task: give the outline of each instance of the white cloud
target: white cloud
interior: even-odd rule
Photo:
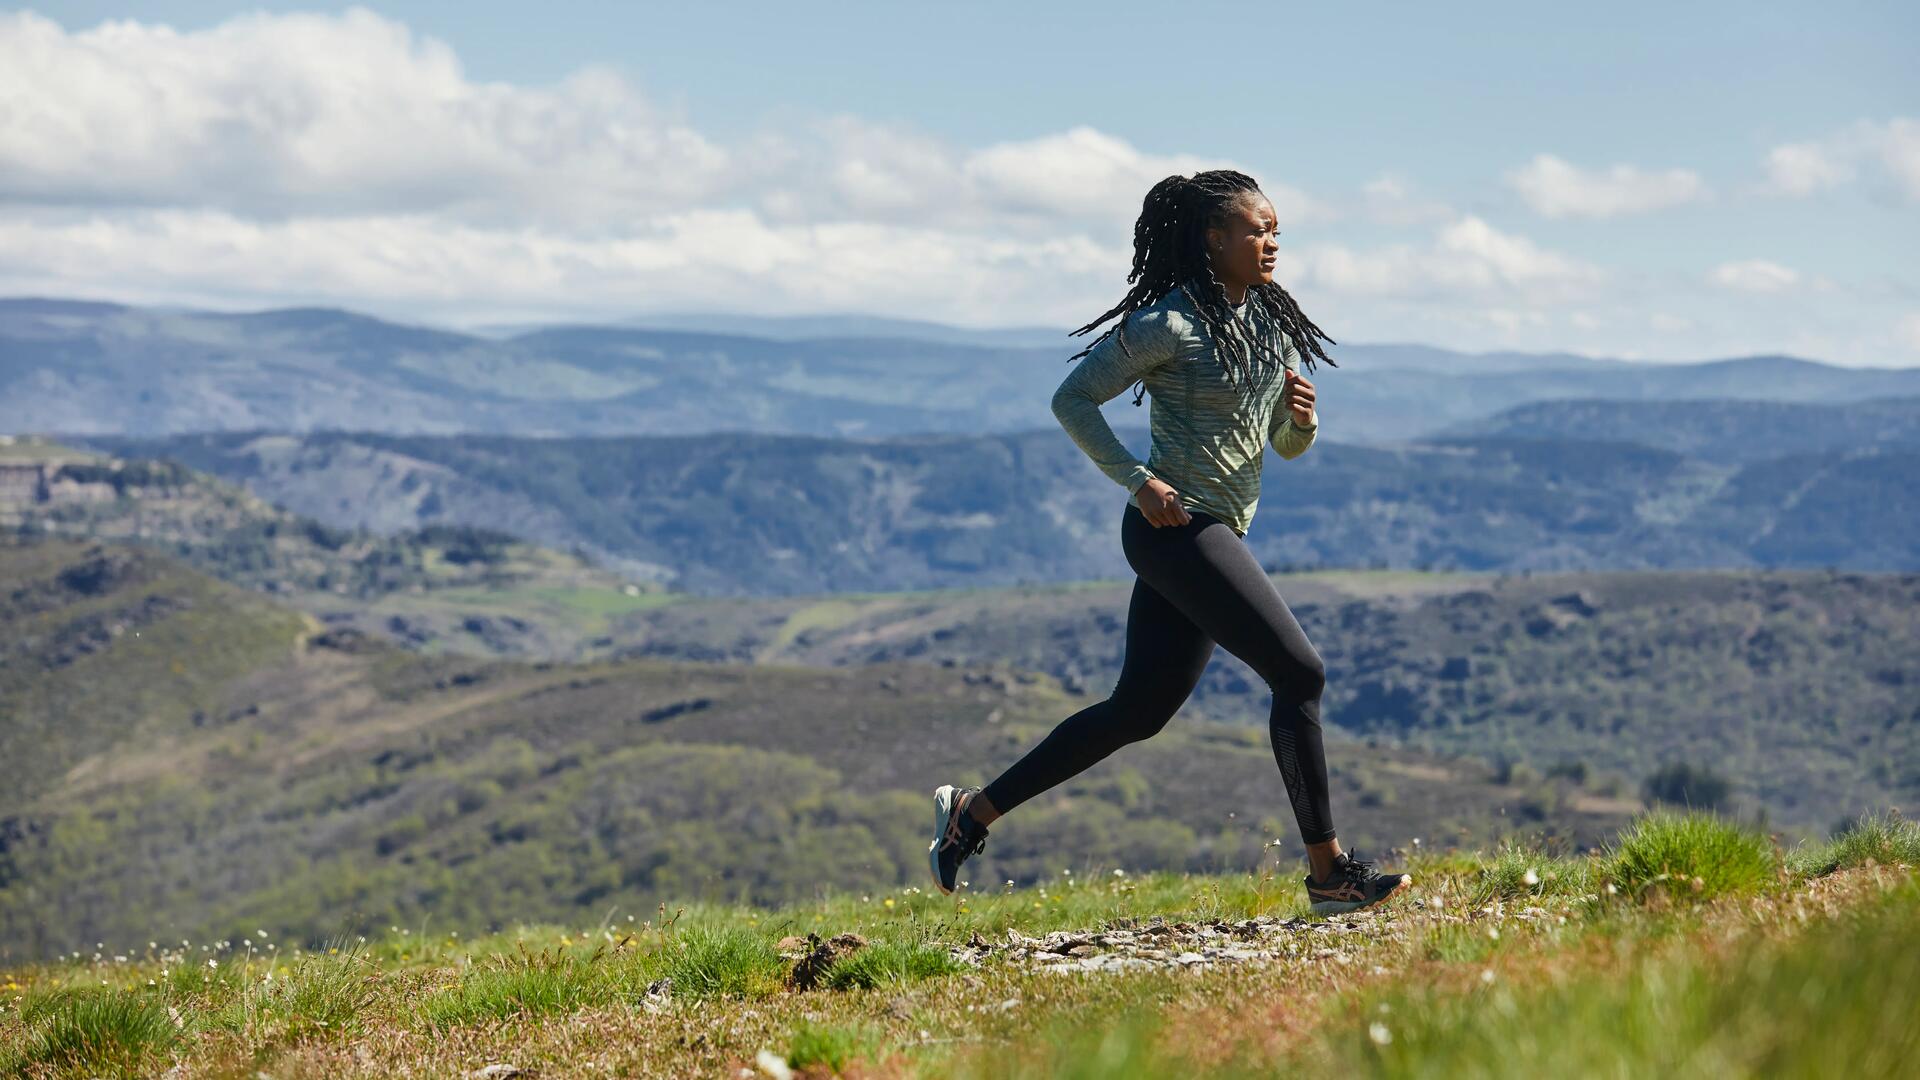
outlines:
[[[1764,259],[1723,262],[1708,273],[1710,283],[1726,288],[1750,292],[1766,293],[1777,292],[1790,288],[1801,280],[1801,275],[1792,269]]]
[[[1920,202],[1920,120],[1896,116],[1884,122],[1859,119],[1819,139],[1779,145],[1770,150],[1766,159],[1767,189],[1776,194],[1803,196],[1849,183],[1859,175],[1863,165],[1877,166],[1899,197]]]
[[[1852,165],[1833,149],[1818,143],[1798,143],[1778,146],[1769,152],[1766,165],[1770,181],[1778,192],[1794,195],[1803,195],[1838,186],[1852,179],[1855,173]]]
[[[1552,304],[1588,294],[1607,278],[1603,270],[1577,259],[1541,248],[1525,236],[1503,232],[1470,214],[1438,229],[1427,247],[1398,244],[1367,252],[1338,245],[1320,245],[1299,254],[1282,253],[1282,276],[1296,276],[1313,287],[1337,294],[1437,299],[1523,299],[1542,304]]]
[[[1896,324],[1895,335],[1897,342],[1913,356],[1920,357],[1920,312],[1911,312],[1902,316]]]
[[[1394,174],[1384,174],[1363,185],[1362,204],[1366,218],[1377,223],[1392,226],[1420,225],[1453,217],[1455,213],[1446,203],[1418,196],[1408,181]]]
[[[1602,172],[1585,171],[1554,155],[1541,153],[1525,166],[1506,173],[1506,183],[1517,191],[1534,211],[1549,218],[1576,217],[1605,218],[1646,212],[1705,199],[1709,189],[1696,172],[1679,168],[1651,173],[1626,164],[1617,164]]]
[[[207,30],[182,33],[162,25],[112,21],[76,34],[32,13],[0,15],[0,101],[7,102],[7,122],[0,125],[0,199],[38,203],[215,207],[255,216],[435,210],[470,220],[579,222],[692,205],[725,185],[730,175],[728,152],[685,125],[659,112],[614,72],[587,68],[549,89],[469,81],[449,47],[362,8],[339,16],[243,14]]]

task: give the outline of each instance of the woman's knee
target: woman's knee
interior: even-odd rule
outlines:
[[[1316,650],[1309,648],[1300,653],[1287,652],[1263,674],[1273,695],[1296,700],[1317,700],[1323,694],[1326,683],[1326,670],[1324,660]]]
[[[1115,737],[1122,743],[1143,741],[1156,735],[1167,726],[1180,707],[1181,701],[1172,701],[1163,696],[1147,694],[1130,694],[1117,690],[1109,700],[1113,708],[1112,726]]]

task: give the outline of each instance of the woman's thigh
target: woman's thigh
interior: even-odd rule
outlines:
[[[1217,644],[1249,665],[1275,689],[1287,683],[1316,683],[1323,678],[1324,665],[1297,620],[1243,540],[1224,523],[1202,512],[1192,512],[1187,525],[1155,527],[1131,503],[1122,530],[1123,549],[1132,568],[1149,586]]]
[[[1185,701],[1199,681],[1215,650],[1215,641],[1147,581],[1136,576],[1128,611],[1122,667],[1112,697],[1151,705],[1170,714]]]

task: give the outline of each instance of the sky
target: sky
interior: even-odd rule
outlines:
[[[525,321],[608,321],[657,312],[864,313],[978,326],[1069,328],[1090,322],[1125,295],[1140,199],[1164,176],[1228,166],[1256,177],[1281,221],[1279,281],[1336,342],[1547,351],[1666,361],[1782,353],[1853,366],[1920,366],[1920,4],[1505,4],[760,3],[249,5],[155,1],[138,4],[66,3],[0,11],[0,292],[239,310],[324,304],[403,321],[466,327]]]

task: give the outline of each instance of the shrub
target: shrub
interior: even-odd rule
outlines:
[[[1705,767],[1680,762],[1667,765],[1645,778],[1644,789],[1648,801],[1684,806],[1696,809],[1713,809],[1723,805],[1730,791],[1730,783],[1726,778]]]

